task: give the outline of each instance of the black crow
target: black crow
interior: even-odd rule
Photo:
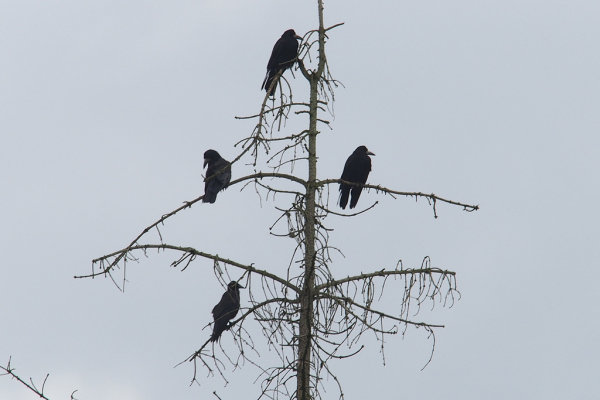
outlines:
[[[286,30],[281,37],[276,43],[273,48],[272,53],[267,66],[267,73],[261,88],[267,90],[270,96],[274,95],[277,84],[276,81],[270,91],[269,90],[271,84],[275,77],[279,72],[292,67],[298,55],[298,49],[299,45],[297,39],[302,40],[302,37],[297,35],[293,29]]]
[[[221,157],[217,151],[211,149],[206,151],[204,154],[204,167],[208,166],[206,173],[205,186],[205,194],[203,200],[204,203],[214,203],[216,200],[218,192],[226,188],[230,181],[231,177],[231,167],[230,163]],[[211,178],[216,172],[220,172],[212,178]]]
[[[351,192],[350,210],[355,207],[361,194],[362,186],[366,183],[369,173],[371,170],[371,160],[369,155],[376,155],[363,146],[359,146],[347,160],[345,164],[341,179],[345,181],[360,184],[360,186],[354,186],[343,183],[340,183],[339,189],[340,193],[339,204],[342,209],[345,209],[348,202],[349,196]]]
[[[223,294],[219,303],[213,308],[212,312],[214,320],[213,332],[210,341],[214,342],[217,341],[225,330],[229,330],[230,327],[228,323],[232,319],[237,315],[240,307],[240,294],[239,289],[244,288],[235,281],[233,281],[228,284],[227,291]]]

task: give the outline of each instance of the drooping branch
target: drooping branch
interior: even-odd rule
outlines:
[[[416,322],[412,321],[399,317],[394,316],[374,309],[361,304],[348,297],[340,297],[328,295],[326,297],[334,300],[343,307],[350,314],[354,313],[349,309],[348,305],[352,305],[365,311],[368,313],[375,314],[381,317],[391,319],[405,324],[409,324],[415,326],[427,327],[436,328],[444,328],[444,325],[439,325],[431,324],[423,322]],[[373,330],[378,330],[371,326],[365,321],[360,321],[366,325]]]

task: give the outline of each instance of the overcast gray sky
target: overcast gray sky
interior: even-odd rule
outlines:
[[[319,136],[319,178],[338,178],[348,155],[361,143],[377,154],[368,182],[401,190],[426,192],[482,206],[477,213],[466,213],[455,207],[440,204],[436,220],[427,202],[363,193],[359,207],[379,203],[372,211],[352,219],[328,218],[333,244],[345,252],[330,265],[336,276],[393,267],[400,258],[406,267],[418,267],[424,256],[431,256],[434,267],[455,270],[462,299],[451,308],[424,309],[415,319],[447,325],[437,332],[434,360],[422,371],[432,348],[424,330],[409,329],[405,337],[388,337],[385,367],[375,338],[363,337],[365,348],[358,357],[335,364],[347,400],[371,398],[432,399],[597,399],[600,395],[599,231],[600,69],[600,3],[596,1],[409,1],[367,2],[325,1],[325,24],[346,23],[330,33],[327,52],[332,72],[346,87],[337,90],[332,128]],[[152,254],[129,267],[126,291],[121,294],[109,279],[75,280],[72,276],[89,273],[92,259],[126,246],[146,225],[202,193],[202,152],[213,147],[229,160],[239,153],[232,145],[250,133],[254,123],[233,118],[256,113],[265,94],[259,90],[273,44],[288,27],[301,34],[317,27],[316,2],[236,1],[0,1],[0,179],[1,185],[0,364],[12,356],[19,375],[39,383],[50,373],[45,393],[53,399],[66,399],[76,388],[78,400],[209,399],[215,389],[222,399],[255,398],[257,370],[249,365],[230,374],[227,388],[220,378],[201,379],[202,386],[190,386],[191,366],[173,367],[205,342],[211,309],[222,293],[208,261],[200,259],[184,272],[169,267],[176,254]],[[221,194],[214,205],[197,205],[168,221],[162,231],[165,240],[283,273],[293,242],[268,236],[276,205],[236,186]],[[0,399],[37,398],[16,382],[0,376]],[[304,80],[287,72],[298,100],[307,97]],[[251,166],[234,165],[234,177],[252,173]],[[338,398],[333,384],[325,396]]]

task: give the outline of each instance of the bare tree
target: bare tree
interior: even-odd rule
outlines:
[[[228,363],[236,367],[248,362],[258,368],[261,388],[258,398],[291,398],[305,400],[322,398],[323,377],[332,377],[339,387],[340,399],[344,397],[341,385],[330,367],[330,360],[351,357],[364,347],[358,343],[367,331],[375,335],[383,351],[386,336],[405,332],[409,326],[424,328],[434,339],[434,329],[442,326],[414,320],[422,304],[428,302],[452,305],[459,293],[456,288],[455,272],[432,267],[428,256],[417,268],[405,268],[401,261],[391,267],[347,277],[335,277],[329,266],[332,262],[331,253],[339,250],[329,244],[330,232],[324,220],[330,215],[350,217],[370,210],[375,204],[354,214],[339,213],[330,209],[329,187],[340,183],[340,179],[318,179],[317,174],[317,142],[320,127],[330,125],[323,117],[332,109],[335,90],[340,84],[332,77],[325,50],[330,31],[342,24],[325,27],[323,20],[323,2],[318,0],[318,28],[304,35],[297,62],[297,70],[308,83],[309,99],[305,102],[294,102],[291,87],[280,71],[277,101],[271,101],[266,94],[257,114],[239,118],[257,120],[251,135],[234,144],[241,150],[231,164],[242,161],[254,166],[255,172],[230,182],[229,186],[253,187],[260,196],[281,196],[289,200],[287,207],[276,207],[281,216],[271,226],[271,234],[295,240],[295,247],[285,274],[250,264],[229,259],[193,248],[165,243],[158,227],[168,219],[200,201],[201,196],[166,214],[149,226],[124,248],[93,260],[91,273],[77,278],[109,276],[119,288],[124,289],[125,274],[129,261],[138,261],[138,254],[153,249],[172,250],[181,254],[172,264],[184,270],[198,257],[214,260],[214,274],[225,288],[232,268],[241,271],[247,285],[250,303],[230,325],[236,348],[208,348],[209,338],[186,360],[194,364],[192,383],[197,381],[199,368],[205,368],[209,375],[219,375],[226,381],[224,366]],[[404,192],[377,185],[366,184],[363,188],[394,197],[404,196],[429,201],[437,218],[436,205],[441,202],[462,207],[466,211],[478,210],[478,206],[466,204],[419,192]],[[379,309],[379,302],[389,285],[402,287],[402,301],[395,310]],[[308,127],[298,132],[284,134],[287,120],[295,114],[308,114]],[[257,359],[260,349],[266,347],[278,354],[279,364],[272,366],[261,365]],[[263,336],[251,335],[246,326],[258,323]],[[158,234],[158,243],[142,242],[152,230]],[[267,156],[264,166],[268,171],[257,169],[263,154]],[[293,174],[302,167],[303,174]]]

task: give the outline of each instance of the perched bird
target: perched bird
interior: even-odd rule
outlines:
[[[218,192],[226,188],[230,181],[231,177],[231,167],[230,163],[221,157],[217,151],[211,149],[206,151],[204,154],[204,167],[208,166],[206,173],[205,184],[205,194],[203,200],[204,203],[214,203],[216,200]]]
[[[281,37],[276,43],[273,48],[271,56],[267,65],[267,73],[261,88],[266,90],[270,96],[274,95],[277,84],[276,81],[269,92],[269,89],[275,77],[279,72],[292,67],[298,55],[298,49],[299,45],[297,39],[302,40],[302,37],[297,35],[293,29],[286,30]]]
[[[339,190],[340,191],[339,206],[345,210],[349,196],[351,192],[350,210],[355,207],[361,194],[363,187],[361,186],[366,183],[369,173],[371,170],[371,160],[369,155],[376,155],[363,146],[359,146],[347,160],[340,180],[359,184],[361,185],[355,186],[344,183],[340,183]]]
[[[214,342],[217,341],[225,330],[230,330],[229,321],[237,315],[240,307],[240,294],[239,289],[244,287],[233,281],[228,284],[227,291],[223,294],[219,303],[213,308],[212,312],[214,320],[213,332],[210,341]]]

